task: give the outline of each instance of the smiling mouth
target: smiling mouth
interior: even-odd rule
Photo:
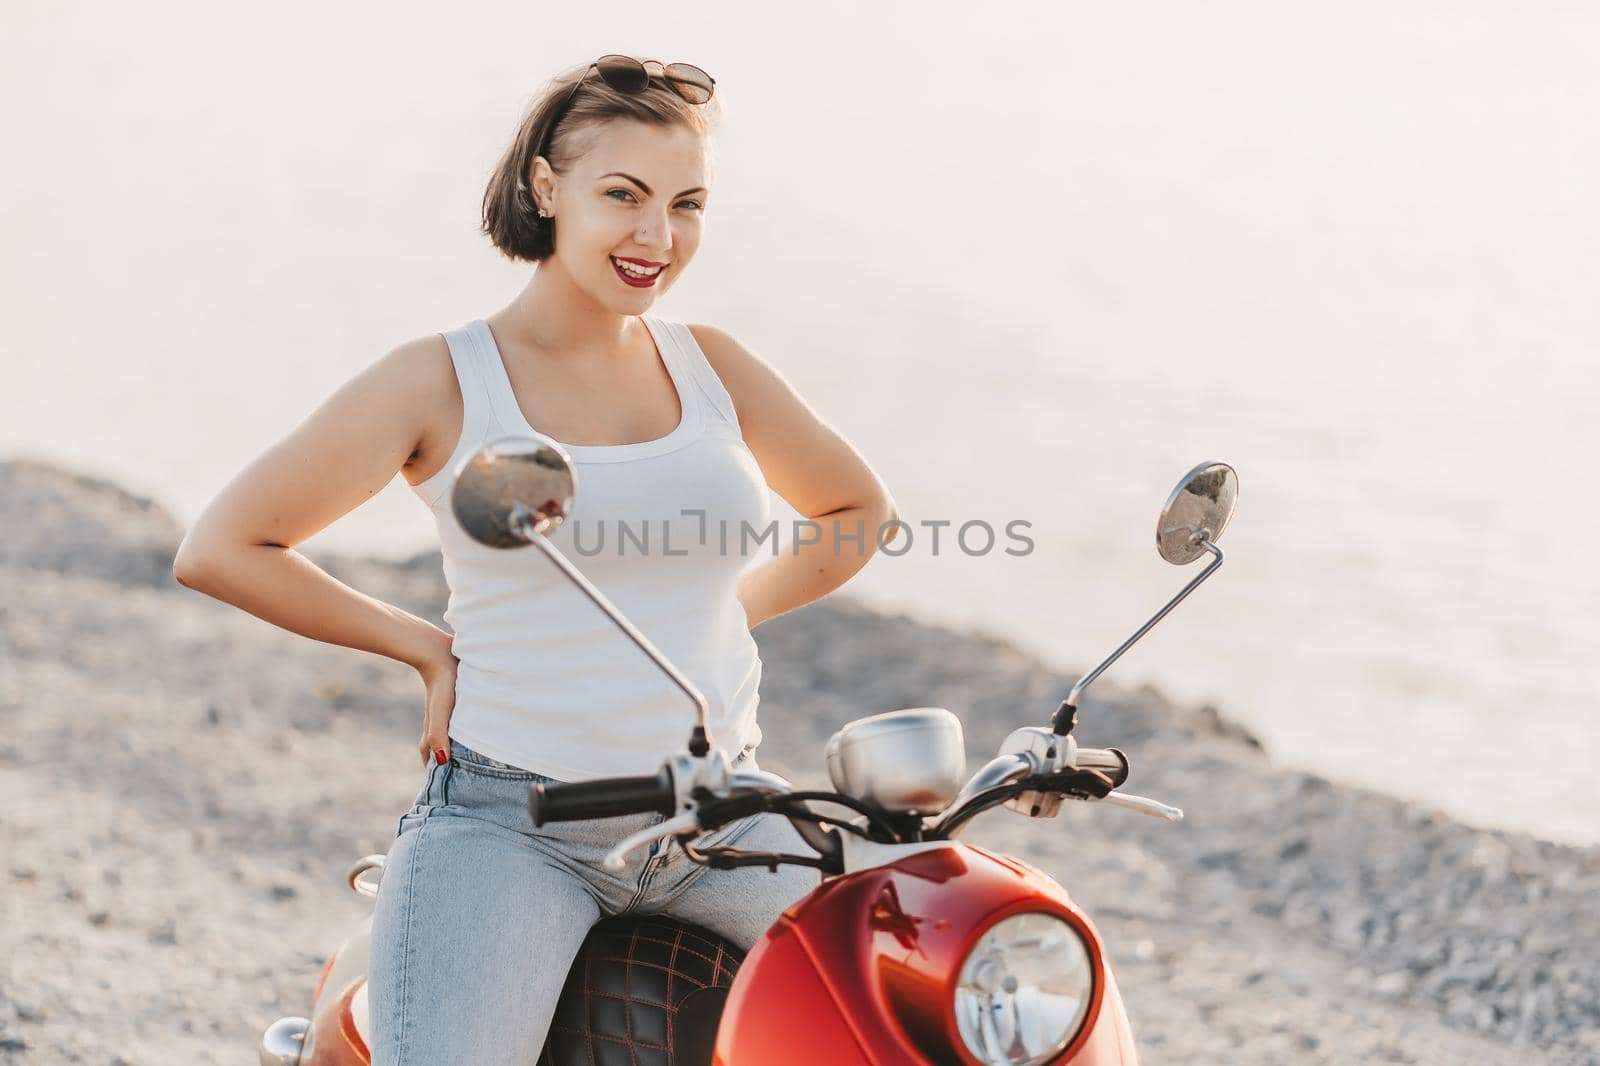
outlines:
[[[611,260],[618,275],[627,283],[640,287],[647,286],[654,283],[655,279],[665,270],[665,264],[659,264],[652,267],[641,267],[636,264],[622,260],[612,255]]]

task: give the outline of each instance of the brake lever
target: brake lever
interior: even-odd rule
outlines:
[[[1100,802],[1115,805],[1176,824],[1183,820],[1185,814],[1180,808],[1172,807],[1155,800],[1144,797],[1113,791],[1101,798]]]
[[[624,868],[628,853],[644,844],[662,838],[700,829],[698,811],[690,810],[679,815],[631,834],[618,843],[602,860],[602,866],[614,872]]]

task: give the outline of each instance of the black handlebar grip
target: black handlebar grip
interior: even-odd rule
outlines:
[[[529,788],[528,807],[535,826],[541,826],[547,822],[604,818],[653,811],[669,816],[674,813],[676,798],[671,772],[665,765],[656,775],[607,778],[571,783],[536,783]]]

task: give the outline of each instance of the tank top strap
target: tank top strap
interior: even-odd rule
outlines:
[[[658,319],[653,319],[660,330],[671,339],[681,367],[694,383],[699,393],[721,421],[732,427],[736,434],[742,435],[735,407],[730,395],[689,328],[683,323]]]
[[[463,327],[464,341],[474,359],[490,420],[506,432],[521,432],[525,420],[512,386],[505,364],[491,330],[485,319],[479,318]]]
[[[472,324],[440,332],[447,345],[463,402],[462,426],[454,451],[443,467],[431,477],[412,488],[431,506],[435,506],[449,486],[453,472],[460,461],[480,446],[489,434],[494,419],[489,384],[486,380],[480,347],[472,336]]]

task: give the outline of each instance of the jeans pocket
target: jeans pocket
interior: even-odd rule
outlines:
[[[424,807],[419,804],[401,815],[397,820],[392,839],[397,839],[411,829],[425,817],[426,811]]]
[[[425,769],[422,783],[411,808],[400,816],[396,823],[394,836],[398,837],[409,827],[407,819],[416,816],[420,817],[422,813],[441,800],[438,794],[440,771],[445,768],[430,758]]]
[[[414,802],[414,809],[426,806],[433,802],[437,781],[437,776],[441,767],[434,759],[430,758],[427,762],[422,783]]]

